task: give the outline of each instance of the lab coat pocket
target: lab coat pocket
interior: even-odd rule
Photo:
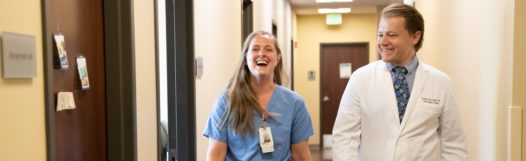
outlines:
[[[420,101],[420,105],[418,107],[419,111],[426,112],[426,113],[439,114],[442,112],[442,106],[438,105],[432,104],[421,102]]]
[[[423,102],[419,102],[419,103],[416,110],[417,114],[415,116],[414,121],[414,125],[423,125],[427,127],[431,127],[438,126],[439,117],[441,116],[442,110],[442,106],[431,104],[430,104]]]

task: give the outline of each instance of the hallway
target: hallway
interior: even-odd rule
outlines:
[[[453,91],[466,135],[470,159],[474,161],[526,161],[526,109],[526,46],[526,18],[526,0],[483,1],[471,0],[453,0],[437,1],[415,0],[415,6],[426,19],[426,36],[423,47],[418,53],[418,58],[448,74],[453,82]],[[323,95],[320,91],[320,45],[330,43],[368,43],[369,63],[378,59],[376,41],[377,37],[378,15],[383,6],[376,6],[365,9],[353,8],[351,12],[341,15],[341,25],[327,25],[327,15],[314,12],[319,5],[315,5],[307,12],[300,2],[315,3],[315,0],[188,0],[192,7],[181,8],[192,12],[186,15],[192,32],[179,32],[177,36],[189,35],[186,40],[194,41],[187,51],[177,54],[193,54],[188,60],[189,81],[195,83],[194,96],[193,105],[184,108],[195,113],[192,120],[187,121],[190,126],[176,131],[190,135],[195,143],[189,144],[188,154],[194,155],[196,161],[204,161],[209,140],[201,134],[217,96],[223,92],[239,57],[243,39],[243,31],[248,23],[243,17],[244,12],[243,3],[250,1],[253,5],[253,20],[248,27],[253,31],[263,30],[276,33],[283,53],[284,69],[289,80],[284,86],[293,89],[304,98],[314,126],[314,134],[309,140],[314,161],[329,161],[330,151],[317,148],[320,143],[321,118],[320,113]],[[62,70],[47,70],[54,61],[45,58],[53,56],[46,51],[53,49],[48,38],[52,33],[70,31],[74,27],[61,23],[54,23],[61,27],[45,29],[45,1],[37,0],[15,1],[1,0],[0,5],[0,33],[9,32],[33,36],[36,46],[33,59],[35,63],[35,77],[15,79],[4,77],[6,54],[2,49],[0,61],[0,161],[18,161],[24,155],[24,160],[48,161],[56,149],[48,143],[61,138],[50,138],[49,130],[56,127],[48,123],[48,111],[54,112],[57,94],[47,88],[55,82],[47,82],[50,76],[63,74]],[[130,84],[123,93],[130,97],[116,97],[111,100],[124,102],[122,108],[131,111],[126,126],[131,132],[121,134],[129,137],[123,146],[129,146],[132,152],[125,155],[138,161],[157,161],[159,156],[158,122],[169,118],[162,114],[168,102],[175,99],[163,94],[163,90],[176,88],[162,85],[168,79],[161,74],[171,71],[160,69],[161,65],[174,57],[162,50],[168,47],[181,48],[161,43],[170,34],[162,34],[160,26],[166,27],[166,18],[158,14],[167,8],[156,6],[165,0],[132,0],[120,11],[131,15],[123,20],[115,17],[99,17],[130,28],[125,32],[113,32],[105,30],[105,34],[125,35],[130,47],[119,51],[130,57],[121,69],[129,72],[130,79],[122,79]],[[84,37],[75,42],[66,35],[67,47],[71,57],[69,70],[73,79],[69,83],[78,85],[74,55],[87,53],[92,46],[80,48],[77,44],[95,40]],[[194,58],[201,60],[201,76],[193,78]],[[82,25],[74,30],[86,34],[91,34],[94,26]],[[86,15],[71,13],[72,21],[82,22]],[[75,103],[80,103],[79,96],[94,92],[93,88],[75,96]],[[62,3],[90,3],[85,0],[56,1]],[[92,117],[82,113],[87,117],[100,121],[99,117],[116,117],[102,114]],[[81,157],[82,148],[72,149],[78,153],[69,153]],[[83,6],[75,9],[92,12],[90,7]],[[366,0],[370,2],[392,2],[396,0]],[[95,72],[94,66],[88,66],[88,72]],[[65,144],[83,146],[78,143],[65,142]],[[127,60],[109,61],[116,64]],[[86,62],[101,62],[89,58]],[[65,115],[76,117],[65,111],[61,112]],[[78,105],[86,110],[96,109]],[[97,49],[110,47],[98,45]],[[90,134],[78,132],[78,136]],[[112,44],[119,47],[124,44]],[[72,131],[76,129],[62,129]]]

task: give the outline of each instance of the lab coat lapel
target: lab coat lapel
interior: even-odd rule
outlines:
[[[385,95],[387,99],[386,101],[388,101],[387,104],[390,105],[387,110],[391,111],[392,115],[393,116],[389,118],[394,118],[388,122],[392,123],[398,129],[400,129],[399,117],[398,113],[397,102],[395,93],[393,85],[393,81],[388,66],[387,68],[387,63],[383,62],[384,65],[379,68],[381,75],[382,79],[386,82],[382,83],[386,86],[383,87],[386,91]]]
[[[420,60],[419,64],[416,70],[415,80],[414,81],[412,90],[408,105],[407,106],[405,114],[401,124],[401,128],[400,132],[402,132],[408,120],[411,120],[413,110],[414,111],[416,107],[417,109],[416,105],[421,96],[428,78],[428,72],[424,65]]]

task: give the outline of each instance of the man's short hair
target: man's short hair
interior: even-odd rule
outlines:
[[[421,31],[421,36],[419,40],[420,41],[416,43],[414,47],[417,52],[421,47],[423,42],[424,34],[424,20],[421,14],[414,7],[400,3],[395,3],[390,5],[383,9],[382,14],[382,18],[396,17],[400,16],[405,18],[405,27],[408,31],[410,34],[414,34],[418,31]]]

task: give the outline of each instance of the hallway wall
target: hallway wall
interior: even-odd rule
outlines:
[[[265,31],[272,32],[272,21],[273,13],[272,11],[273,5],[272,1],[274,1],[274,0],[268,1],[270,0],[252,0],[253,4],[253,31],[257,31],[261,30]]]
[[[513,32],[513,19],[514,15],[513,0],[496,1],[486,0],[482,1],[472,0],[458,1],[454,0],[432,1],[416,0],[416,7],[424,15],[426,29],[423,47],[417,54],[421,60],[438,68],[451,76],[454,83],[454,93],[465,130],[470,156],[470,160],[479,161],[501,161],[506,160],[506,114],[508,106],[512,105],[511,98],[512,94]]]
[[[156,69],[155,28],[154,5],[155,1],[135,0],[133,2],[134,43],[135,61],[135,80],[136,85],[135,89],[136,99],[136,103],[137,153],[137,161],[153,161],[157,160],[157,112]]]
[[[0,3],[0,32],[12,32],[35,36],[36,46],[36,76],[30,79],[6,79],[0,76],[0,160],[5,161],[12,161],[19,160],[23,156],[23,160],[42,161],[46,160],[45,116],[44,107],[44,78],[42,38],[41,1],[37,0],[11,1],[3,0]],[[0,60],[0,73],[3,73],[3,62]]]
[[[526,14],[526,1],[522,0],[515,0],[515,13],[514,44],[513,69],[513,105],[522,107],[522,115],[523,119],[522,126],[522,161],[526,161],[526,119],[523,118],[526,116],[526,82],[526,45],[523,43],[526,42],[526,31],[523,29],[526,29],[526,19],[523,18]]]
[[[277,35],[278,43],[282,51],[283,69],[285,73],[289,79],[283,85],[290,88],[291,66],[291,46],[290,42],[292,39],[293,25],[292,27],[294,14],[292,11],[289,1],[279,0],[253,0],[254,12],[253,18],[254,18],[253,31],[257,31],[261,30],[273,33],[272,32],[272,24],[276,25],[277,29]]]
[[[202,161],[206,159],[206,153],[208,146],[208,139],[201,135],[216,99],[225,89],[228,81],[237,65],[240,54],[242,41],[241,38],[241,8],[242,0],[219,1],[215,0],[194,0],[194,22],[195,28],[194,32],[195,40],[195,56],[203,58],[203,73],[202,77],[196,80],[196,144],[197,161]]]
[[[292,17],[293,13],[289,2],[281,0],[273,0],[274,6],[273,13],[271,18],[277,26],[278,29],[277,32],[278,43],[282,51],[283,69],[287,76],[287,81],[282,85],[290,88],[291,82],[290,83],[291,73],[291,51],[292,29]]]
[[[376,43],[376,37],[377,21],[376,14],[345,14],[341,16],[343,24],[338,26],[327,26],[325,23],[325,15],[298,15],[296,18],[297,33],[296,31],[297,43],[297,47],[294,54],[294,74],[295,85],[294,89],[305,99],[308,109],[312,119],[315,133],[309,140],[309,144],[320,144],[320,83],[319,79],[320,75],[320,43],[338,43],[361,42],[369,42],[369,61],[377,60]],[[308,72],[314,70],[316,79],[313,81],[308,81]]]

